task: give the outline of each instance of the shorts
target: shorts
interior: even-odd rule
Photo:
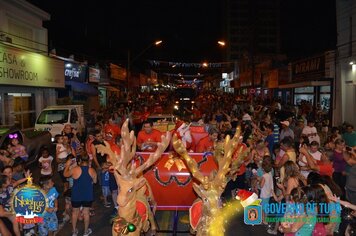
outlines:
[[[102,186],[102,192],[104,197],[106,197],[110,195],[110,187],[108,186]]]
[[[58,220],[57,216],[55,212],[50,213],[46,212],[43,217],[43,223],[39,223],[38,226],[38,231],[40,236],[47,236],[48,234],[48,232],[53,232],[58,230]]]
[[[72,207],[73,208],[87,207],[91,207],[92,205],[92,201],[71,201]]]

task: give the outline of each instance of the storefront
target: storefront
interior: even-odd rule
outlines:
[[[81,63],[72,61],[65,61],[65,66],[64,71],[65,83],[65,89],[57,89],[58,97],[57,104],[83,104],[86,112],[90,110],[90,109],[99,107],[98,94],[98,90],[97,85],[89,82],[89,68],[85,63]]]
[[[5,45],[0,43],[0,126],[17,126],[22,129],[30,128],[34,126],[35,120],[40,111],[47,106],[56,104],[56,97],[55,88],[64,88],[64,77],[63,75],[64,65],[63,61],[54,59],[32,52]]]
[[[316,56],[290,63],[291,76],[291,80],[289,83],[281,82],[279,84],[279,89],[292,93],[289,102],[295,105],[310,104],[314,107],[321,107],[323,113],[330,115],[333,102],[333,93],[332,86],[335,73],[334,68],[335,60],[333,51],[330,51],[318,56]]]

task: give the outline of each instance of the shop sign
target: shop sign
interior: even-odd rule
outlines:
[[[126,69],[117,65],[110,63],[110,78],[118,80],[122,80],[125,81],[127,76],[127,74]]]
[[[69,62],[65,62],[65,68],[64,72],[65,76],[65,80],[67,81],[86,82],[87,72],[87,65],[77,63]]]
[[[3,45],[0,45],[0,84],[11,85],[31,86],[42,87],[64,88],[64,77],[63,75],[64,65],[63,61],[56,60],[36,53],[30,52]]]
[[[98,83],[99,83],[100,79],[100,70],[96,68],[90,67],[89,68],[89,82]]]
[[[316,56],[318,57],[314,57],[299,61],[292,63],[292,79],[293,81],[312,80],[316,80],[321,79],[325,77],[325,56]]]

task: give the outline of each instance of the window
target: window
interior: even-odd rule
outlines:
[[[44,124],[61,123],[66,123],[68,120],[68,110],[45,110],[43,111],[42,111],[37,121],[37,124]]]

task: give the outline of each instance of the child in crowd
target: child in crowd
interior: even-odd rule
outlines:
[[[43,223],[39,223],[38,226],[39,235],[42,236],[53,236],[56,230],[57,232],[58,228],[58,221],[56,213],[58,209],[58,201],[57,199],[59,195],[55,187],[54,188],[54,183],[52,180],[51,176],[42,176],[40,179],[40,183],[41,187],[44,191],[46,193],[46,197],[48,201],[48,206],[45,211],[43,215]]]
[[[63,175],[64,170],[65,166],[66,159],[68,155],[68,151],[66,147],[64,145],[64,139],[63,135],[56,135],[56,143],[57,141],[56,148],[56,159],[58,166],[57,165],[57,170],[59,174],[64,185],[64,193],[68,188],[68,184],[67,180]]]
[[[18,180],[23,179],[25,176],[25,171],[24,164],[25,164],[24,160],[18,157],[18,158],[15,159],[13,165],[12,164],[13,170],[13,176],[12,178],[17,181]]]
[[[73,154],[69,154],[66,159],[67,160],[71,160],[70,170],[71,169],[72,169],[76,166],[78,165],[77,160],[77,159]],[[69,189],[71,189],[73,185],[73,178],[69,177],[71,178],[67,178],[67,180],[69,184]]]
[[[110,193],[110,179],[109,166],[108,162],[103,162],[101,167],[102,169],[100,174],[102,191],[103,196],[104,206],[108,208],[110,207],[110,202],[108,202],[108,197]]]
[[[39,162],[41,169],[41,175],[44,176],[52,176],[53,172],[52,171],[52,162],[54,158],[50,155],[49,154],[48,148],[44,148],[41,153],[42,153],[41,157],[39,158]]]
[[[11,145],[10,150],[11,155],[12,153],[12,158],[14,159],[18,157],[19,157],[25,161],[26,162],[28,158],[28,154],[27,154],[25,146],[21,145],[18,139],[19,138],[12,138],[10,142]]]
[[[0,205],[2,205],[5,211],[9,213],[11,212],[11,205],[10,201],[12,192],[13,192],[14,188],[23,183],[26,182],[27,178],[31,177],[31,173],[29,172],[30,171],[26,172],[26,177],[13,183],[10,182],[12,182],[9,176],[5,175],[0,175]],[[15,215],[11,214],[7,214],[9,215],[5,215],[12,223],[14,232],[16,236],[20,236],[20,234],[19,225],[16,220]]]
[[[274,188],[272,172],[272,161],[270,157],[266,157],[268,158],[264,158],[262,164],[262,168],[264,172],[262,176],[262,177],[259,178],[259,185],[261,189],[260,193],[260,197],[262,200],[262,207],[264,207],[264,205],[268,205],[271,197],[274,195]],[[265,215],[264,213],[262,217],[264,225],[268,223],[265,220]]]
[[[110,172],[109,175],[110,190],[112,198],[113,203],[116,211],[117,210],[118,210],[117,198],[118,196],[118,184],[117,186],[116,180],[114,174]]]
[[[2,149],[0,149],[0,160],[2,163],[2,164],[6,166],[7,165],[12,165],[13,159],[11,159],[11,156],[8,150]]]

